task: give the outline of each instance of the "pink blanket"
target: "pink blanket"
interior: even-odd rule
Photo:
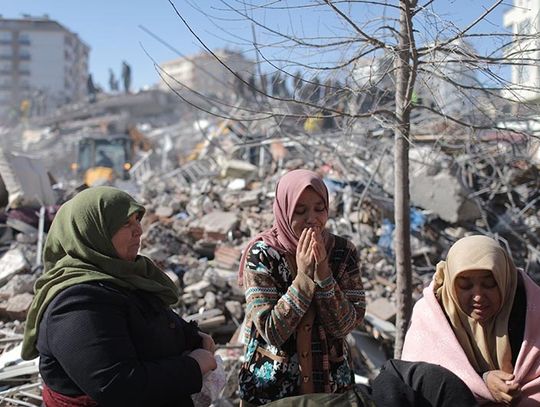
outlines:
[[[402,360],[428,362],[441,365],[452,371],[464,381],[473,392],[481,405],[496,405],[489,391],[481,378],[470,364],[435,297],[431,283],[429,287],[424,289],[424,297],[418,301],[414,307],[411,324],[406,335],[402,356]],[[522,397],[512,406],[527,407],[540,406],[540,287],[533,282],[525,273],[521,273],[524,281],[527,301],[526,321],[524,336],[524,340],[519,353],[514,370],[515,380],[522,386]]]

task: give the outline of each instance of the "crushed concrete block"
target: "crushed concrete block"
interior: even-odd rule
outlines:
[[[241,303],[238,301],[226,301],[225,303],[225,307],[232,317],[234,317],[237,321],[241,321],[243,318],[244,314],[244,310]]]
[[[429,176],[425,172],[416,173],[411,179],[410,191],[411,197],[411,201],[414,205],[431,211],[447,222],[454,223],[475,220],[482,216],[477,204],[467,198],[467,193],[459,181],[454,176],[444,170],[433,176]]]
[[[226,276],[225,275],[224,277],[220,271],[213,268],[208,268],[204,274],[204,279],[212,284],[218,288],[222,289],[226,288],[228,284],[228,280]]]
[[[201,330],[211,330],[220,326],[222,326],[226,324],[226,319],[224,315],[220,315],[218,316],[200,321],[198,325]]]
[[[191,285],[201,280],[202,279],[205,272],[206,266],[205,264],[202,264],[200,269],[196,267],[195,269],[196,265],[192,266],[188,265],[188,271],[185,272],[182,278],[183,280],[184,285],[187,286]],[[193,267],[194,268],[189,268],[189,267]]]
[[[13,230],[10,228],[3,225],[0,225],[0,245],[8,243],[12,241],[13,239]]]
[[[411,178],[410,189],[411,203],[420,207],[431,211],[443,220],[452,223],[475,220],[481,216],[480,210],[474,202],[467,197],[469,193],[464,187],[458,178],[440,163],[435,160],[434,153],[428,148],[416,148],[411,150],[410,157],[411,166],[410,170]]]
[[[475,220],[482,216],[475,202],[468,198],[469,193],[456,176],[447,168],[443,168],[443,162],[436,161],[439,156],[430,148],[412,148],[410,152],[410,196],[411,204],[418,207],[429,210],[443,220],[452,223],[456,223]],[[385,191],[393,196],[394,191],[393,156],[389,155],[384,157],[383,163],[380,167],[380,181]]]
[[[37,276],[33,274],[16,274],[3,286],[0,289],[0,299],[6,300],[16,295],[24,293],[33,293],[33,289]]]
[[[6,306],[5,311],[7,315],[10,319],[19,320],[25,320],[33,299],[33,295],[28,293],[23,293],[10,298],[7,302]]]
[[[184,292],[187,294],[192,294],[197,297],[200,298],[204,297],[205,293],[211,289],[211,285],[208,281],[202,280],[198,282],[190,285],[184,288]]]
[[[168,218],[172,216],[174,212],[172,208],[168,206],[159,206],[155,211],[155,213],[158,217],[163,218]]]
[[[199,322],[203,320],[211,318],[222,315],[222,311],[218,309],[209,309],[198,313],[189,315],[184,317],[185,320],[189,322],[191,321],[195,321]]]
[[[9,206],[13,208],[18,207],[36,207],[54,205],[56,200],[46,168],[42,160],[24,155],[12,153],[0,148],[0,169],[5,187],[8,193]]]
[[[4,284],[8,280],[17,273],[26,271],[30,271],[30,265],[23,253],[20,249],[12,249],[5,253],[0,259],[0,285]]]
[[[221,241],[226,240],[228,232],[232,230],[237,225],[239,221],[236,213],[232,212],[216,211],[212,211],[193,223],[188,232],[194,237],[200,231],[196,229],[201,227],[204,231],[204,237],[210,240]]]
[[[197,241],[203,239],[204,237],[204,233],[205,231],[203,227],[193,226],[195,225],[190,225],[188,230],[188,234],[195,240]]]
[[[196,253],[202,257],[209,258],[213,258],[215,254],[216,247],[216,243],[215,241],[211,241],[205,240],[199,239],[201,240],[196,241],[194,245],[193,244],[193,249]]]
[[[259,204],[260,191],[258,190],[255,190],[251,191],[247,191],[239,197],[238,204],[239,207],[249,207],[254,206]]]
[[[204,299],[206,308],[210,309],[214,309],[216,306],[216,296],[213,292],[209,291],[204,295]]]
[[[198,300],[198,298],[192,293],[185,293],[187,294],[183,294],[181,298],[183,304],[187,305],[191,305],[197,302]]]
[[[246,180],[239,178],[232,180],[227,186],[228,189],[231,190],[241,190],[245,188],[246,186]]]
[[[225,245],[220,245],[216,250],[214,260],[216,266],[222,269],[234,270],[238,269],[240,257],[241,257],[241,250],[237,248]]]
[[[155,245],[155,246],[144,249],[141,253],[146,256],[150,258],[155,262],[162,262],[166,260],[169,256],[169,250],[168,250],[164,247],[160,245]]]
[[[396,309],[394,304],[389,301],[385,298],[379,298],[367,304],[367,308],[366,311],[380,319],[386,321],[390,321],[395,319],[396,313]]]
[[[258,167],[248,162],[234,159],[228,160],[223,163],[221,173],[222,177],[227,178],[239,178],[248,179],[256,177],[258,171]]]

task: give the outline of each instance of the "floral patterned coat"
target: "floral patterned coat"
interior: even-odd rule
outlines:
[[[315,281],[304,275],[297,275],[287,258],[262,241],[255,242],[249,250],[244,271],[244,284],[247,305],[244,338],[246,344],[245,361],[240,373],[240,398],[253,404],[264,404],[285,397],[298,395],[302,376],[299,370],[300,358],[310,356],[312,361],[312,379],[315,392],[343,392],[355,384],[352,366],[344,337],[362,322],[365,312],[365,299],[356,249],[352,243],[338,236],[331,235],[334,241],[333,247],[329,253],[329,266],[333,274],[324,281]],[[311,307],[315,315],[311,330],[311,355],[297,351],[297,330],[303,318]]]

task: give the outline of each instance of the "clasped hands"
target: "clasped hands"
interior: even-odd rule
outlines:
[[[321,234],[311,228],[307,228],[302,231],[297,247],[296,258],[297,270],[298,274],[304,274],[314,280],[315,274],[320,281],[329,276],[329,270],[327,264],[327,254],[324,241]]]
[[[518,383],[512,382],[515,378],[513,374],[505,372],[501,370],[492,370],[484,373],[483,378],[486,385],[496,402],[510,405],[514,399],[518,398],[521,390]]]

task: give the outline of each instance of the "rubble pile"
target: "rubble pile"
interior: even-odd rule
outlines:
[[[272,203],[276,182],[285,171],[296,168],[310,168],[322,174],[330,192],[330,230],[353,241],[358,249],[368,305],[365,323],[350,335],[358,374],[370,378],[391,354],[395,333],[395,270],[393,256],[393,167],[392,140],[360,129],[352,134],[329,130],[319,134],[309,134],[293,123],[281,123],[279,128],[268,122],[251,123],[244,126],[225,121],[205,125],[205,134],[196,136],[201,121],[179,125],[146,117],[140,127],[154,135],[155,149],[141,160],[150,158],[149,168],[135,162],[130,182],[118,180],[116,185],[127,190],[146,205],[141,252],[154,260],[181,289],[181,299],[175,308],[185,319],[198,321],[200,328],[214,336],[230,377],[223,395],[223,404],[235,401],[237,373],[243,349],[237,338],[244,316],[244,294],[237,281],[237,272],[242,251],[249,239],[272,224]],[[538,167],[528,158],[537,148],[526,139],[459,139],[453,143],[417,143],[411,147],[411,233],[414,297],[419,298],[422,288],[429,282],[437,264],[453,242],[469,233],[484,233],[497,238],[506,245],[518,266],[524,268],[536,281],[540,281]],[[76,182],[64,181],[44,189],[49,199],[53,193],[57,202],[46,210],[31,205],[28,216],[23,216],[28,207],[13,206],[0,214],[0,354],[0,385],[5,379],[21,378],[20,372],[9,369],[19,365],[11,360],[2,363],[2,357],[20,344],[25,317],[32,298],[32,286],[42,270],[40,259],[41,246],[55,208],[76,192]],[[56,136],[46,136],[48,144],[58,149],[63,136],[83,132],[99,119],[63,112],[70,120],[57,121]],[[26,367],[20,383],[37,382],[36,364]],[[174,147],[158,144],[166,135]]]

